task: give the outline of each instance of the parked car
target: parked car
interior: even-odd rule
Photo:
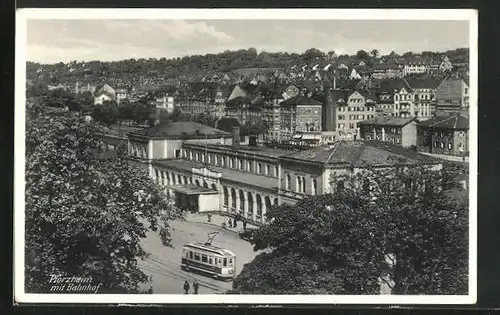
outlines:
[[[248,241],[252,240],[254,234],[257,229],[253,228],[248,228],[244,231],[241,231],[239,234],[240,238],[241,238]]]

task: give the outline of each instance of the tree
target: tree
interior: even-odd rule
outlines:
[[[234,292],[245,294],[290,293],[290,284],[308,283],[306,286],[296,286],[293,293],[302,293],[321,292],[325,294],[340,293],[361,294],[376,294],[379,290],[378,278],[380,274],[380,265],[383,260],[382,253],[377,250],[370,234],[369,217],[360,212],[355,213],[347,202],[330,194],[306,198],[292,206],[285,204],[268,209],[266,216],[270,223],[257,231],[254,235],[254,250],[272,251],[270,254],[264,254],[245,266],[233,283]],[[299,271],[307,270],[310,272],[300,272],[302,277],[295,282],[288,281],[294,278],[293,270],[300,265]],[[284,281],[279,281],[281,274],[285,275]],[[319,281],[324,277],[333,281]]]
[[[115,102],[106,101],[101,105],[97,105],[94,109],[91,115],[91,116],[94,120],[102,123],[109,126],[110,125],[116,123],[118,120],[118,109]]]
[[[102,283],[101,293],[135,293],[139,291],[139,284],[148,282],[148,277],[138,269],[137,260],[147,256],[140,243],[140,239],[145,237],[148,230],[158,230],[164,246],[170,246],[169,221],[183,217],[181,213],[172,207],[162,191],[149,177],[147,172],[129,163],[121,148],[113,159],[106,150],[106,145],[100,141],[96,134],[101,131],[98,125],[87,123],[82,117],[70,115],[61,117],[45,116],[42,111],[32,108],[27,117],[26,128],[26,162],[25,249],[26,253],[25,284],[27,292],[50,292],[50,275],[74,276],[91,278],[93,284]]]
[[[395,171],[388,169],[384,170],[368,169],[352,177],[346,178],[342,189],[338,191],[343,197],[352,201],[356,208],[365,211],[371,215],[378,234],[374,234],[379,241],[378,247],[384,252],[384,257],[391,261],[392,266],[387,274],[391,280],[388,284],[393,294],[466,294],[468,283],[468,200],[454,198],[448,194],[450,190],[459,186],[456,167],[446,163],[440,172],[423,167],[414,167]]]
[[[311,48],[307,50],[303,53],[303,55],[304,61],[307,63],[315,62],[325,58],[325,54],[320,50],[315,48]]]
[[[377,59],[379,56],[380,55],[378,50],[376,49],[374,49],[370,51],[370,55],[373,59]]]
[[[370,57],[369,56],[367,52],[363,50],[359,50],[356,54],[356,58],[359,60],[366,60]]]
[[[267,254],[262,254],[245,266],[233,284],[233,292],[247,294],[290,293],[290,284],[300,286],[293,293],[324,292],[331,294],[378,294],[383,286],[388,286],[393,294],[466,294],[468,271],[468,200],[455,201],[446,193],[456,180],[456,171],[446,166],[440,171],[417,166],[406,170],[386,169],[367,169],[352,176],[338,177],[332,182],[333,194],[322,195],[305,198],[294,205],[283,205],[269,209],[267,213],[269,224],[256,231],[252,241],[255,250],[265,250]],[[303,265],[312,272],[303,272],[296,281],[290,271]],[[321,282],[318,275],[329,276],[338,281],[333,287]],[[279,280],[282,273],[286,279]]]

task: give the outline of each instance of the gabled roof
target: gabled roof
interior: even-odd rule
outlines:
[[[400,67],[396,62],[392,61],[387,61],[389,62],[374,65],[373,69],[376,70],[390,70],[392,69],[396,70],[401,68]]]
[[[281,102],[280,105],[290,105],[288,106],[295,105],[322,105],[322,103],[318,101],[308,97],[301,95],[297,95],[297,96],[290,98]]]
[[[420,127],[437,128],[444,129],[448,129],[469,130],[469,121],[467,118],[460,115],[451,115],[449,116],[436,116],[428,120],[419,123],[418,126]]]
[[[396,145],[385,142],[373,140],[367,141],[345,141],[341,140],[334,143],[334,145],[318,147],[284,156],[280,158],[323,164],[328,165],[345,164],[354,167],[379,166],[388,166],[396,164],[410,165],[423,164],[441,164],[439,160]]]
[[[401,127],[406,125],[413,121],[417,120],[416,119],[415,117],[411,118],[394,117],[382,116],[378,116],[373,118],[359,122],[358,121],[358,125],[367,125],[388,126],[394,126]]]
[[[168,122],[162,123],[152,127],[129,133],[130,136],[134,136],[145,137],[151,139],[159,139],[183,137],[199,137],[201,138],[206,136],[210,137],[217,136],[228,136],[231,134],[212,127],[198,123],[190,121],[186,122]]]
[[[411,91],[411,87],[409,85],[407,80],[405,79],[389,79],[381,82],[380,85],[379,91],[382,92],[387,92],[393,94],[394,90],[398,90],[398,91],[404,88],[410,91]]]

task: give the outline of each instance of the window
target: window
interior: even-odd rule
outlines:
[[[299,176],[297,176],[296,179],[296,192],[300,192],[299,193],[301,192],[302,182],[302,178]]]
[[[181,150],[179,149],[175,149],[175,157],[176,159],[180,159],[181,157]]]
[[[226,267],[227,267],[227,258],[223,258],[223,266]]]
[[[441,146],[440,144],[441,149],[444,149],[445,145],[443,141],[441,141]]]
[[[286,188],[287,190],[291,190],[291,178],[290,174],[287,174],[286,177]]]
[[[193,259],[193,253],[191,250],[189,253],[189,258],[192,259]]]
[[[198,253],[194,253],[194,260],[200,261],[200,254]]]
[[[340,120],[344,120],[345,118],[345,116],[343,115],[338,115],[338,119]]]
[[[213,257],[211,256],[208,257],[208,262],[209,264],[213,264]]]
[[[208,259],[207,255],[203,254],[201,256],[201,261],[205,263],[209,262],[208,261]]]
[[[265,175],[269,175],[270,173],[270,166],[266,164],[265,173]]]
[[[262,164],[260,163],[258,163],[258,168],[257,173],[260,173],[258,174],[262,173]]]
[[[452,143],[448,143],[448,150],[452,150]]]
[[[241,170],[243,170],[243,160],[240,159],[239,162],[239,167],[237,167]]]
[[[279,167],[277,166],[273,167],[275,168],[275,176],[278,177],[279,175]]]

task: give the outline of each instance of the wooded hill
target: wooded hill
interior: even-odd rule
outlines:
[[[270,53],[265,51],[258,53],[255,48],[224,52],[216,54],[194,55],[170,59],[162,58],[136,59],[108,62],[97,61],[61,63],[46,65],[31,62],[27,62],[27,79],[34,81],[44,81],[51,84],[84,80],[89,81],[111,80],[115,79],[133,84],[174,83],[178,80],[198,81],[207,76],[228,74],[232,79],[257,74],[263,69],[274,70],[272,68],[288,69],[294,66],[299,67],[306,65],[312,66],[317,63],[332,62],[350,65],[358,64],[362,60],[369,66],[390,60],[402,59],[406,62],[417,61],[431,63],[439,63],[444,56],[448,56],[452,63],[468,63],[469,57],[469,48],[461,48],[444,52],[426,52],[418,53],[408,52],[402,55],[392,52],[388,55],[380,55],[377,50],[366,51],[360,50],[354,55],[343,55],[337,56],[334,51],[326,53],[314,48],[308,49],[302,54],[282,52]]]

